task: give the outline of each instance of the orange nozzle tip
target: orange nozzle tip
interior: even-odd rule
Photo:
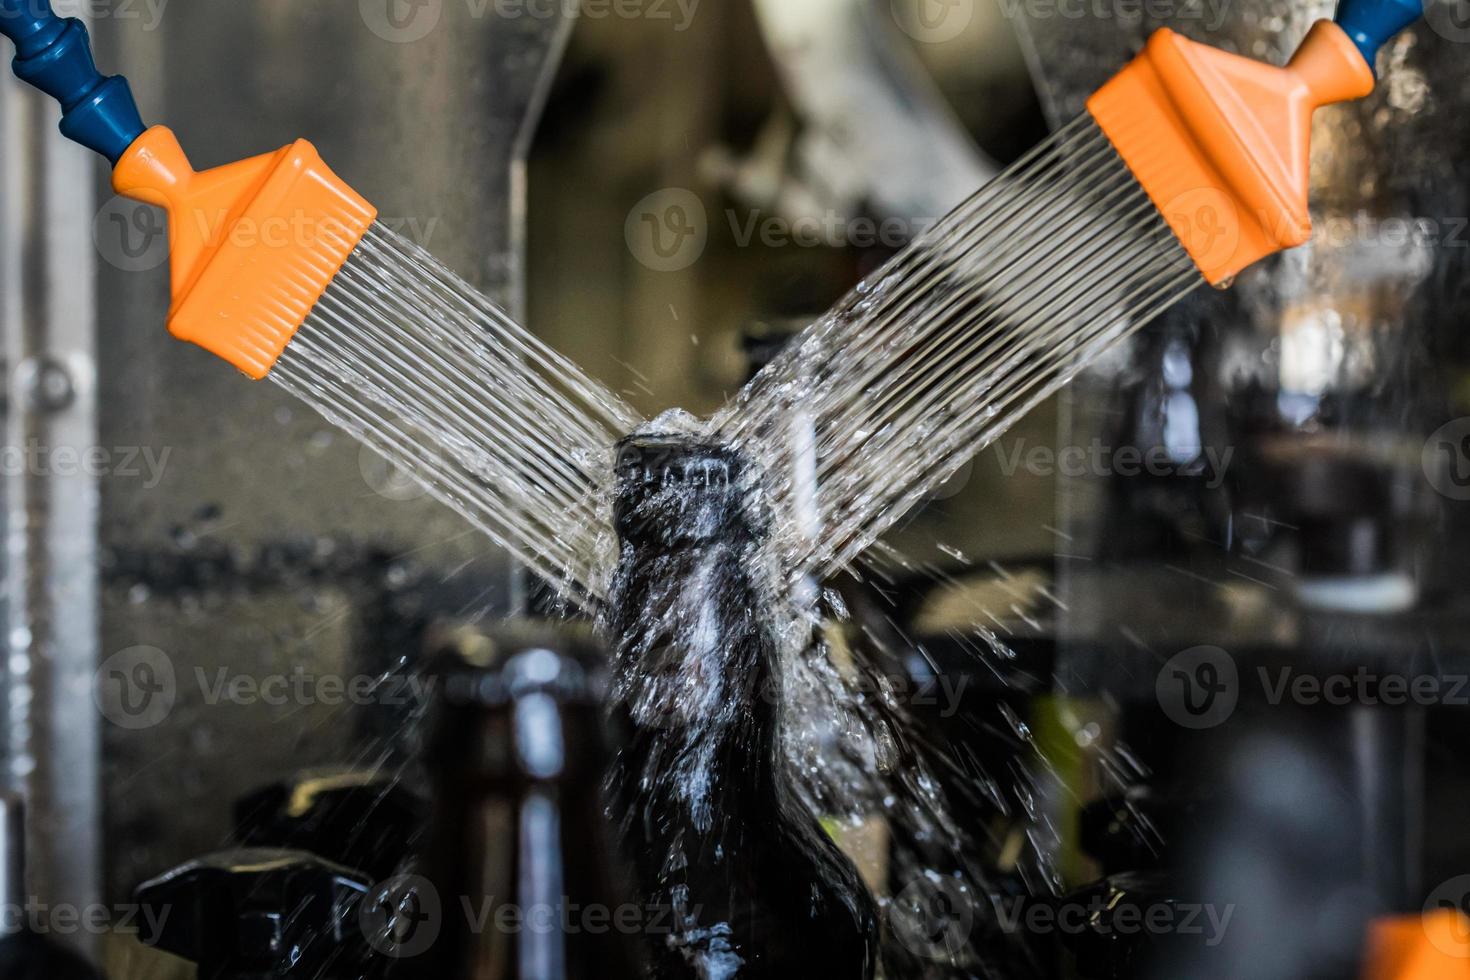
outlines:
[[[304,139],[273,153],[195,173],[171,130],[154,126],[136,140],[113,169],[113,188],[120,194],[164,207],[169,217],[172,299],[168,325],[172,334],[217,354],[255,380],[267,374],[378,215],[375,209],[329,169],[311,144]]]
[[[1470,980],[1470,919],[1457,909],[1450,908],[1417,915],[1386,918],[1375,921],[1369,931],[1363,980]]]
[[[1153,34],[1144,52],[1089,100],[1088,110],[1163,215],[1209,282],[1219,285],[1264,256],[1305,243],[1312,233],[1308,205],[1311,114],[1320,106],[1365,96],[1374,89],[1374,74],[1346,33],[1330,20],[1316,23],[1286,68],[1278,68],[1194,42],[1164,28]]]

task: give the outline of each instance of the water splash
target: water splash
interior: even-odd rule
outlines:
[[[608,515],[612,444],[643,421],[631,407],[531,334],[420,247],[376,224],[320,301],[269,377],[386,457],[576,603],[602,592],[612,549]]]
[[[1086,118],[1065,128],[918,240],[804,333],[713,421],[722,437],[760,459],[769,478],[777,518],[775,539],[784,564],[796,577],[826,573],[851,563],[894,523],[1021,417],[1067,382],[1077,371],[1196,287],[1202,278],[1170,228],[1096,125]]]

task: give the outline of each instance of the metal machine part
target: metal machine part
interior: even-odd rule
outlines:
[[[299,977],[317,980],[362,980],[373,951],[359,921],[359,909],[372,884],[357,872],[327,863],[307,853],[266,849],[244,849],[214,854],[192,861],[138,887],[135,898],[140,907],[156,911],[157,933],[144,933],[140,938],[146,944],[198,964],[199,980],[258,980],[269,977]]]
[[[55,130],[54,108],[45,97],[7,79],[0,86],[0,341],[8,374],[4,412],[3,512],[5,585],[3,610],[7,669],[0,673],[0,709],[5,785],[25,793],[38,826],[48,829],[30,842],[33,886],[38,894],[83,908],[100,900],[102,798],[98,752],[101,720],[86,695],[98,662],[98,477],[87,453],[98,445],[97,329],[99,308],[96,287],[99,260],[90,235],[95,203],[90,155],[69,143]]]
[[[414,852],[426,818],[427,804],[406,784],[402,773],[343,769],[301,773],[253,792],[235,803],[235,837],[244,847],[306,851],[341,866],[358,870],[377,883],[399,874],[406,857]]]

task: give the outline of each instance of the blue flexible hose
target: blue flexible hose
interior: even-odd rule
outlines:
[[[14,41],[18,52],[12,66],[17,76],[56,99],[64,109],[59,129],[68,138],[97,152],[114,164],[145,129],[126,79],[119,76],[102,76],[96,69],[86,28],[78,19],[57,17],[47,0],[0,0],[0,33]]]
[[[1335,20],[1350,37],[1363,55],[1369,67],[1376,70],[1376,60],[1379,49],[1393,37],[1419,19],[1424,14],[1424,0],[1341,0]]]

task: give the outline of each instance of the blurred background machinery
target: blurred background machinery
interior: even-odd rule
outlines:
[[[970,692],[925,720],[957,759],[951,790],[990,843],[991,870],[1029,894],[1098,887],[1177,896],[1272,892],[1236,933],[1281,966],[1245,969],[1250,976],[1351,976],[1373,916],[1416,910],[1470,848],[1441,815],[1467,782],[1453,751],[1465,713],[1441,706],[1298,712],[1261,704],[1260,669],[1447,678],[1467,669],[1463,643],[1470,354],[1462,338],[1467,199],[1460,22],[1445,7],[1390,50],[1375,97],[1322,115],[1316,136],[1317,241],[1171,313],[1036,412],[903,523],[861,585],[843,581],[857,642],[880,643],[913,678]],[[650,416],[672,405],[706,413],[724,402],[773,349],[1080,104],[1160,23],[1256,57],[1281,59],[1325,5],[1242,3],[1129,4],[903,0],[648,0],[640,4],[371,0],[337,7],[275,0],[112,0],[66,7],[88,19],[103,60],[131,78],[145,112],[185,131],[200,165],[238,158],[304,132],[381,207],[390,226],[425,246]],[[30,891],[53,903],[118,902],[160,871],[242,836],[233,805],[316,766],[394,773],[411,755],[399,734],[408,705],[382,698],[268,696],[261,678],[396,677],[428,647],[433,626],[535,611],[536,583],[412,485],[276,389],[250,385],[164,334],[166,242],[160,213],[113,197],[81,150],[63,143],[41,98],[0,83],[0,317],[5,363],[3,502],[6,668],[0,675],[0,759],[33,808]],[[1167,666],[1234,670],[1239,707],[1184,738]],[[1281,913],[1335,895],[1315,934],[1280,934]],[[1077,952],[1079,970],[1134,969],[1132,949]],[[1171,975],[1245,975],[1220,955]],[[141,968],[115,948],[116,976]],[[97,936],[67,941],[98,956]]]

